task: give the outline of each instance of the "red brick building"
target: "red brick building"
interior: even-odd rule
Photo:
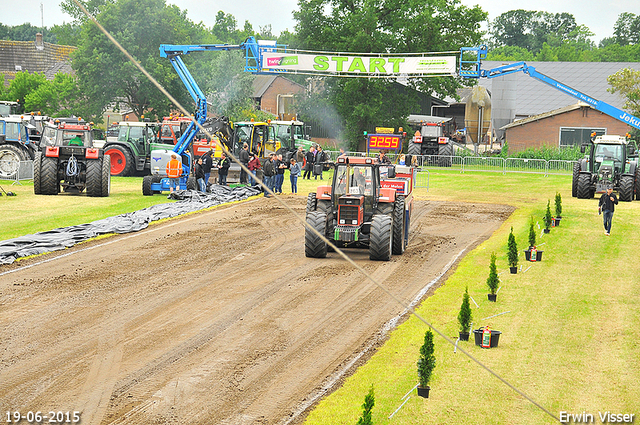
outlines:
[[[285,120],[293,119],[296,115],[293,103],[294,95],[304,93],[305,90],[303,86],[279,75],[257,75],[253,82],[253,88],[254,90],[253,97],[261,110],[274,114],[280,119]]]
[[[598,134],[623,135],[633,129],[624,123],[594,109],[585,103],[580,102],[562,108],[516,121],[503,127],[506,132],[505,137],[511,153],[530,148],[569,146],[579,145],[583,140],[588,140],[592,130]]]

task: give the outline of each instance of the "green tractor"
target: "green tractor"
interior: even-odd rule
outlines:
[[[633,143],[629,143],[625,137],[621,136],[604,135],[597,137],[590,142],[590,153],[573,165],[572,196],[583,199],[592,199],[596,193],[604,193],[609,186],[619,193],[620,200],[629,202],[633,200],[634,196],[640,197],[640,179],[638,165],[638,157]],[[581,145],[581,150],[584,154],[588,145]]]

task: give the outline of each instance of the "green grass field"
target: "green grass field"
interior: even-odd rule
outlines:
[[[465,257],[443,285],[417,309],[420,314],[451,338],[457,337],[457,316],[465,286],[479,306],[472,303],[474,328],[488,325],[502,332],[498,348],[485,350],[475,346],[473,340],[459,344],[490,368],[558,417],[562,411],[578,414],[591,413],[599,424],[598,412],[640,414],[640,308],[640,266],[635,258],[636,247],[640,245],[640,202],[620,203],[614,217],[611,237],[604,236],[601,218],[597,213],[597,200],[578,200],[570,196],[571,176],[545,176],[532,174],[464,173],[454,170],[430,169],[429,189],[415,189],[419,199],[514,205],[516,211],[490,238]],[[389,421],[388,416],[402,404],[401,398],[417,383],[416,364],[426,325],[412,317],[390,334],[388,341],[335,392],[324,399],[308,417],[306,424],[355,424],[362,412],[361,406],[371,385],[375,388],[374,424],[544,424],[557,422],[460,353],[440,337],[435,337],[437,362],[429,399],[421,399],[413,392],[408,402]],[[27,182],[20,186],[0,181],[4,188],[18,193],[17,197],[0,197],[4,224],[0,230],[0,240],[57,227],[83,223],[168,201],[165,196],[142,197],[140,178],[114,178],[110,198],[89,198],[83,195],[34,196],[32,185]],[[564,200],[562,225],[538,240],[544,258],[541,263],[524,263],[529,216],[541,223],[547,200],[553,201],[557,190]],[[525,274],[509,275],[506,262],[507,236],[512,225],[515,233]],[[501,282],[497,303],[488,303],[486,284],[490,252],[496,252]],[[305,196],[320,182],[299,180],[299,196]],[[284,186],[285,194],[291,189],[287,177]],[[486,320],[481,319],[507,311],[498,317]]]

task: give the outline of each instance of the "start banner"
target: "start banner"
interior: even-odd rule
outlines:
[[[336,73],[382,75],[408,75],[423,74],[456,75],[456,56],[408,56],[404,57],[398,56],[378,56],[326,54],[266,53],[262,55],[263,60],[262,67],[268,70],[278,70],[296,72]]]

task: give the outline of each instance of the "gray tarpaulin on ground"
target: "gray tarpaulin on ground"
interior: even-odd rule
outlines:
[[[171,195],[171,200],[176,198],[177,202],[163,203],[136,211],[95,221],[91,223],[55,229],[4,241],[0,241],[0,264],[11,264],[18,258],[32,255],[45,253],[70,247],[78,243],[103,234],[136,232],[145,228],[153,221],[172,217],[222,204],[245,199],[261,192],[259,188],[253,187],[237,187],[232,189],[225,186],[213,185],[209,194],[195,191],[178,191]]]

